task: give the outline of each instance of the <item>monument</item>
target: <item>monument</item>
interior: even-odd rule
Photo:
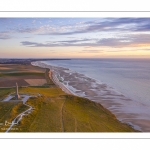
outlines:
[[[16,82],[16,93],[15,97],[17,100],[21,98],[20,97],[18,93],[18,84]]]

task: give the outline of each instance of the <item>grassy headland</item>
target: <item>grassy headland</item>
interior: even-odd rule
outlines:
[[[20,121],[18,125],[14,125],[19,129],[12,132],[135,132],[135,130],[129,126],[118,121],[115,116],[101,105],[97,103],[91,101],[87,99],[71,95],[65,93],[50,80],[48,76],[48,69],[45,69],[28,65],[24,65],[12,64],[10,65],[1,65],[0,72],[1,72],[0,81],[4,80],[4,78],[8,78],[14,82],[19,82],[23,84],[24,79],[31,78],[29,79],[39,78],[46,79],[47,83],[40,86],[32,86],[28,85],[25,87],[20,87],[19,90],[20,93],[28,93],[34,95],[40,94],[39,96],[28,99],[27,104],[33,107],[34,109],[30,114],[23,116],[22,120]],[[4,102],[0,101],[0,118],[0,122],[11,121],[20,113],[28,109],[27,106],[23,105],[22,102],[12,102],[14,101]],[[16,90],[13,88],[0,88],[0,100],[1,100],[9,94]],[[2,133],[5,130],[1,130],[4,126],[0,126],[0,130]],[[18,76],[21,76],[21,80],[18,80]],[[13,75],[11,74],[13,69]]]

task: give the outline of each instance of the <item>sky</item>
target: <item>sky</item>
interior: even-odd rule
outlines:
[[[0,18],[0,58],[150,58],[150,18],[89,18],[84,18]]]

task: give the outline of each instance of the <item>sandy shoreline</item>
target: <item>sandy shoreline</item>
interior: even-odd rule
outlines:
[[[39,66],[44,68],[48,68],[53,72],[52,77],[54,82],[64,91],[69,94],[71,94],[87,98],[98,103],[99,103],[112,112],[117,118],[119,120],[124,123],[126,123],[130,125],[134,128],[141,131],[146,132],[150,131],[150,125],[149,127],[150,121],[150,109],[144,105],[138,102],[133,101],[120,93],[118,93],[109,87],[105,84],[99,83],[93,79],[90,78],[76,72],[73,72],[68,69],[61,67],[57,67],[49,65],[39,62],[33,62],[32,65],[34,65]]]

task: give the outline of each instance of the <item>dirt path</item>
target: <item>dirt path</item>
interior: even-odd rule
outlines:
[[[64,132],[64,121],[63,110],[65,102],[65,99],[64,101],[61,108],[61,122],[62,128],[62,132]]]

